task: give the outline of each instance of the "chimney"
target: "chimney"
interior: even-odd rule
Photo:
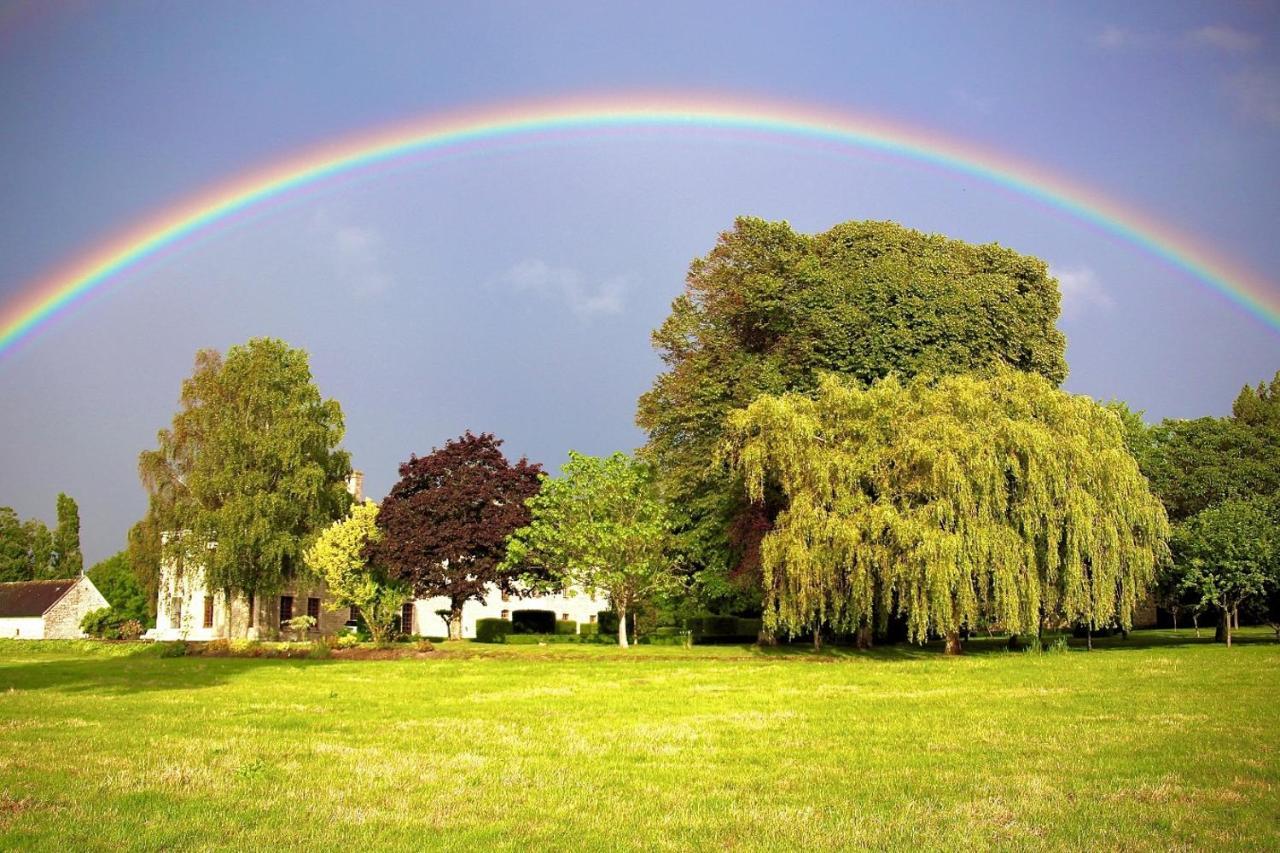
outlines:
[[[364,501],[363,484],[364,473],[354,469],[350,474],[347,481],[347,490],[357,504]]]

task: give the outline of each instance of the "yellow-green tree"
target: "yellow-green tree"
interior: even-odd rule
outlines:
[[[931,632],[948,638],[948,651],[958,652],[961,630],[997,622],[1011,632],[1037,631],[1045,614],[1093,625],[1131,625],[1132,612],[1167,552],[1168,522],[1127,448],[1120,417],[1089,399],[1059,391],[1045,377],[1002,369],[987,378],[965,375],[901,382],[891,377],[866,388],[841,377],[825,376],[815,395],[767,395],[729,416],[726,450],[744,477],[750,500],[761,501],[767,489],[779,489],[784,507],[762,545],[766,628],[794,634],[824,625],[851,632],[897,611],[906,618],[911,639],[922,642]]]
[[[343,607],[356,607],[362,615],[374,641],[383,642],[388,639],[395,617],[401,606],[412,595],[408,586],[389,578],[386,572],[368,561],[369,546],[382,538],[376,523],[379,507],[370,499],[361,504],[353,505],[347,518],[336,521],[322,532],[304,554],[304,560],[308,568],[325,583],[330,594],[326,606],[333,610]]]

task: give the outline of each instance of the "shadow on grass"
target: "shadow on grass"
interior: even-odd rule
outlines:
[[[76,657],[73,647],[60,654],[43,648],[34,653],[22,654],[9,645],[0,647],[0,693],[11,691],[52,690],[69,693],[87,692],[121,694],[151,691],[187,690],[221,686],[233,681],[247,673],[269,667],[294,668],[299,664],[326,664],[326,660],[200,656],[161,658],[155,646],[131,644],[127,647],[114,649],[110,654],[79,653]],[[287,677],[282,669],[281,678]]]

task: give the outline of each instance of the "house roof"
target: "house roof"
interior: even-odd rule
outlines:
[[[70,589],[79,581],[79,577],[66,579],[22,582],[0,583],[0,618],[40,617]]]

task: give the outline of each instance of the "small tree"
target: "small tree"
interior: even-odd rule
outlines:
[[[522,458],[512,465],[499,450],[502,442],[486,432],[478,435],[468,432],[424,457],[413,456],[399,467],[401,478],[383,503],[376,520],[383,537],[370,545],[369,556],[376,564],[385,566],[390,576],[408,583],[416,595],[424,597],[446,596],[450,602],[449,639],[461,639],[462,609],[467,600],[483,601],[491,584],[515,594],[515,570],[501,568],[508,536],[530,520],[525,501],[538,491],[541,467]]]
[[[379,507],[370,499],[361,504],[353,505],[347,517],[334,523],[320,533],[316,541],[304,554],[304,560],[309,569],[326,584],[330,597],[325,606],[332,611],[346,606],[357,608],[362,615],[374,641],[380,643],[389,640],[394,619],[404,601],[410,597],[410,591],[406,585],[390,579],[385,570],[368,561],[369,546],[382,538],[376,523]]]
[[[78,506],[75,500],[64,493],[57,495],[57,527],[53,534],[52,546],[55,559],[54,566],[56,575],[60,578],[71,578],[79,575],[83,568],[83,558],[80,542],[80,522]]]
[[[1172,542],[1175,558],[1183,565],[1183,588],[1204,603],[1218,608],[1222,615],[1225,642],[1229,647],[1232,642],[1232,618],[1245,603],[1264,600],[1276,571],[1277,537],[1274,522],[1266,504],[1258,499],[1229,499],[1201,511],[1176,528]]]
[[[526,581],[533,587],[558,588],[573,584],[590,592],[601,590],[607,594],[618,617],[618,643],[627,648],[626,615],[641,602],[678,585],[669,554],[672,524],[668,508],[656,493],[649,467],[619,452],[603,459],[572,452],[560,478],[544,480],[541,491],[528,501],[533,521],[513,535],[508,547],[507,566],[526,568]]]

